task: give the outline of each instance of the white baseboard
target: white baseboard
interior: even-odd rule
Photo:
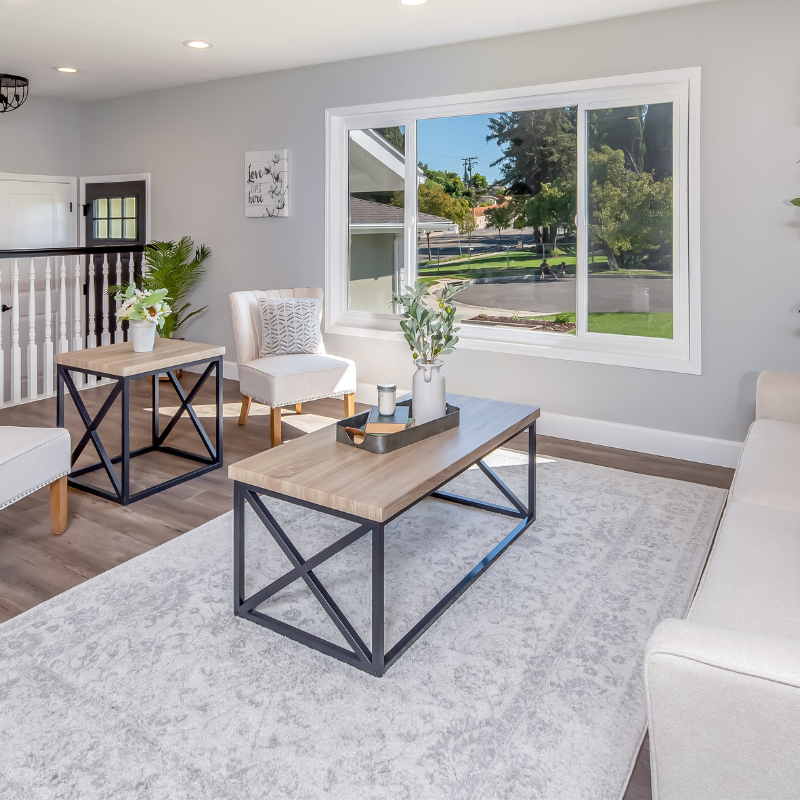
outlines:
[[[733,441],[593,419],[577,417],[543,411],[536,431],[543,435],[671,458],[733,468],[737,465],[742,443]]]
[[[688,461],[733,468],[737,465],[742,443],[733,441],[593,419],[542,411],[537,428],[538,433],[547,436]],[[371,404],[377,404],[377,388],[375,384],[357,383],[356,402]],[[238,380],[238,368],[235,362],[224,361],[224,378]],[[398,395],[410,393],[410,389],[398,389]]]

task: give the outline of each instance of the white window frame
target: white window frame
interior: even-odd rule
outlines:
[[[701,315],[699,175],[700,67],[453,96],[330,109],[326,110],[326,280],[325,333],[403,341],[395,315],[347,309],[349,247],[349,130],[405,125],[406,145],[406,187],[416,187],[416,120],[578,105],[578,185],[587,186],[587,153],[586,114],[587,110],[673,101],[674,260],[673,265],[673,340],[594,333],[586,331],[588,275],[586,191],[578,191],[577,335],[462,324],[459,348],[526,355],[693,374],[701,374]],[[417,196],[407,188],[405,207],[405,274],[416,275],[417,245]]]

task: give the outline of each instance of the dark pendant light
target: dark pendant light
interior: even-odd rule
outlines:
[[[0,113],[12,111],[20,107],[27,100],[29,83],[28,79],[20,76],[5,74],[0,74]]]

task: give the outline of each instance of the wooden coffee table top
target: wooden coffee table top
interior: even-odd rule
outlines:
[[[98,372],[121,377],[129,377],[159,369],[169,369],[194,362],[218,357],[225,354],[225,347],[163,338],[156,336],[153,351],[144,353],[134,353],[132,341],[64,353],[55,356],[55,363],[82,370],[94,370]]]
[[[257,487],[378,522],[386,521],[533,423],[540,415],[539,408],[505,402],[448,394],[447,401],[461,410],[458,427],[385,455],[373,454],[336,442],[334,425],[327,427],[230,465],[228,477]]]

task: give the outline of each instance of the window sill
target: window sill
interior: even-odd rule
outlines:
[[[591,334],[580,338],[566,334],[523,331],[499,328],[487,328],[463,324],[459,333],[458,349],[483,351],[533,357],[538,357],[677,373],[701,375],[699,354],[689,355],[686,348],[671,340],[645,339],[638,337],[612,336],[604,334]],[[350,314],[339,321],[326,320],[325,334],[405,342],[398,328],[398,319],[385,315]]]

